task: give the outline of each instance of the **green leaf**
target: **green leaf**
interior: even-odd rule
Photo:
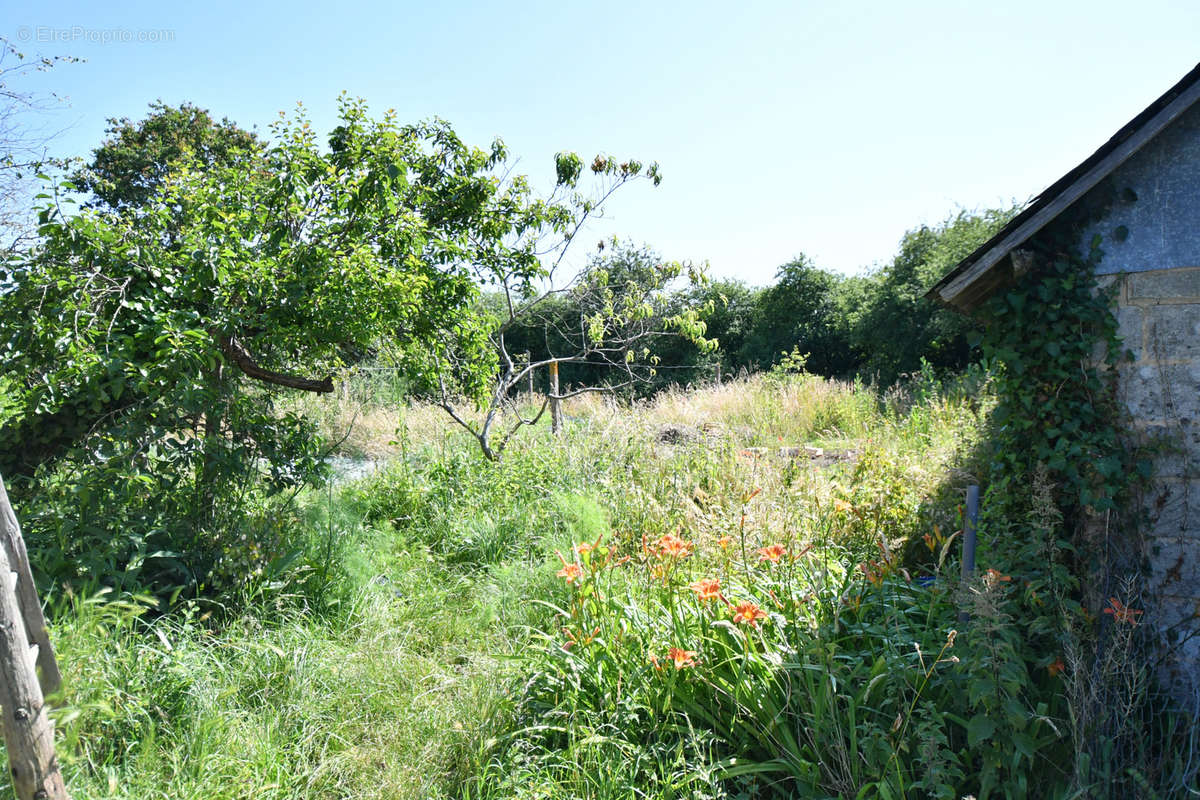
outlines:
[[[988,739],[994,734],[996,728],[994,722],[984,713],[974,715],[967,726],[968,742],[969,747],[977,747],[979,743]]]

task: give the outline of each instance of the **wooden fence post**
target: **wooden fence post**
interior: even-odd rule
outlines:
[[[533,371],[531,368],[527,374],[529,401],[533,403],[534,391],[534,378]],[[531,365],[531,352],[527,350],[525,353],[525,362],[526,366]]]
[[[54,750],[53,727],[47,715],[42,687],[39,683],[36,666],[42,664],[42,680],[52,692],[61,682],[34,585],[18,523],[0,478],[0,559],[0,710],[13,787],[18,800],[68,800]]]
[[[551,361],[549,365],[550,389],[551,429],[553,435],[560,435],[562,427],[562,419],[561,402],[558,398],[559,388],[558,361]]]
[[[975,571],[975,563],[980,500],[980,486],[971,484],[967,489],[965,514],[963,524],[963,542],[961,572],[961,580],[965,586],[972,577]],[[960,611],[958,617],[960,623],[964,624],[969,621],[969,616],[966,611]]]

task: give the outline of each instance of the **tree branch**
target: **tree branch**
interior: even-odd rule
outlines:
[[[218,336],[217,343],[223,355],[247,376],[264,382],[289,388],[318,393],[331,393],[334,388],[331,376],[318,380],[289,375],[265,369],[259,366],[245,348],[232,337]]]

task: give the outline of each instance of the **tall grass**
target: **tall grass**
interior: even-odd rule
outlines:
[[[493,596],[482,596],[476,583],[446,569],[421,548],[401,548],[387,542],[375,576],[344,592],[333,607],[320,612],[283,600],[216,624],[190,612],[147,620],[137,602],[115,602],[103,597],[75,598],[57,616],[56,638],[65,674],[65,764],[73,796],[146,798],[445,797],[471,754],[488,707],[496,702],[504,675],[496,660],[513,651],[504,625],[494,626],[504,615],[505,586],[492,584]]]
[[[881,397],[868,388],[800,376],[753,379],[691,392],[672,391],[632,408],[585,396],[568,403],[566,431],[557,441],[539,426],[517,441],[499,464],[488,462],[428,406],[396,408],[397,431],[381,423],[354,447],[358,453],[393,453],[389,467],[362,482],[301,497],[307,520],[288,571],[257,579],[231,609],[196,608],[154,618],[133,598],[77,595],[58,601],[53,631],[67,683],[58,722],[69,785],[75,797],[737,797],[809,787],[817,796],[867,788],[884,796],[935,796],[961,784],[963,731],[928,704],[953,692],[946,645],[953,604],[946,582],[925,585],[957,524],[956,505],[988,402],[926,382],[905,395]],[[699,599],[690,584],[718,579],[722,598]],[[808,461],[802,444],[839,452],[841,460]],[[688,546],[688,556],[662,556],[674,536]],[[763,610],[753,626],[736,615],[746,603]],[[314,411],[343,420],[344,404]],[[691,432],[679,440],[660,435],[671,426]],[[777,561],[759,554],[774,545],[783,549]]]

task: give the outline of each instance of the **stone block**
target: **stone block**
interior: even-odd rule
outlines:
[[[1133,361],[1140,361],[1143,357],[1143,310],[1135,306],[1122,306],[1117,309],[1115,314],[1118,324],[1118,332],[1122,340],[1123,349],[1133,352]]]
[[[1200,479],[1185,480],[1157,479],[1147,489],[1144,500],[1151,524],[1148,534],[1155,539],[1189,539],[1200,543]],[[1195,589],[1200,597],[1200,584]]]
[[[1148,610],[1147,619],[1159,633],[1162,658],[1159,677],[1165,687],[1176,699],[1196,708],[1200,697],[1200,635],[1200,600],[1193,597],[1159,596]]]
[[[1200,545],[1195,540],[1173,539],[1154,539],[1148,543],[1148,556],[1151,573],[1151,587],[1157,593],[1164,596],[1189,597],[1198,592],[1200,585]]]
[[[1200,479],[1200,420],[1182,419],[1147,423],[1139,426],[1139,442],[1150,448],[1153,453],[1155,475],[1159,477]]]
[[[1149,306],[1144,309],[1146,357],[1172,361],[1191,359],[1200,360],[1200,303]]]
[[[1134,273],[1129,275],[1128,294],[1130,300],[1145,300],[1178,301],[1190,298],[1200,298],[1200,268],[1190,267],[1184,268],[1157,270],[1149,272]]]
[[[1148,610],[1156,627],[1160,629],[1184,629],[1190,632],[1200,628],[1200,598],[1171,596],[1161,596],[1153,604],[1153,608]]]
[[[1150,363],[1138,365],[1123,365],[1119,370],[1120,375],[1119,396],[1135,420],[1200,420],[1200,359],[1191,363],[1162,365]]]

